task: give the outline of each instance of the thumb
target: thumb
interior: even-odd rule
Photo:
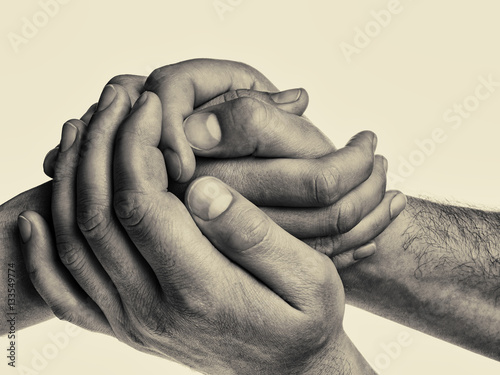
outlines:
[[[308,92],[304,89],[298,88],[277,92],[267,92],[248,89],[241,89],[229,91],[213,99],[197,108],[195,113],[209,107],[233,100],[246,97],[256,99],[276,107],[283,111],[300,116],[304,113],[307,108],[309,101]]]
[[[323,254],[317,252],[282,229],[260,210],[236,191],[214,177],[204,177],[194,181],[188,189],[186,199],[188,208],[199,228],[218,250],[234,262],[249,272],[291,305],[301,310],[313,306],[324,306],[329,298],[324,298],[327,291],[338,302],[343,301],[343,293],[339,277],[331,260]]]

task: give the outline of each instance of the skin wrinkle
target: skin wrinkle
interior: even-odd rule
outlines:
[[[310,328],[310,324],[305,327],[309,329],[305,329],[295,322],[295,325],[297,329],[297,332],[303,332],[297,336],[302,339],[302,336],[307,337],[307,334],[310,334],[311,329]],[[260,81],[256,79],[256,78],[251,75],[249,76],[252,78],[247,78],[247,81],[251,79],[252,84],[252,88],[256,87],[257,83]],[[112,248],[110,247],[100,246],[98,247],[102,247],[101,251],[105,254],[111,252]],[[286,322],[287,328],[290,326],[290,329],[293,330],[294,325],[289,323],[293,319],[283,319],[281,320]],[[332,291],[335,290],[339,290],[339,289],[336,285],[335,288],[331,288],[332,289],[325,290],[325,295],[329,295],[334,292]],[[149,308],[145,308],[144,304],[139,304],[139,312],[145,313],[144,312],[144,308],[147,312]],[[144,294],[145,294],[144,291],[141,291],[141,288],[137,288],[137,290],[133,290],[138,294],[138,298],[139,297]],[[169,230],[165,230],[165,226],[164,226],[160,228],[158,232],[165,233],[170,233],[170,231]],[[300,346],[298,342],[300,340],[293,340],[293,343],[292,348],[296,348],[298,345],[300,349]],[[135,342],[140,345],[144,344],[139,340],[133,337],[131,337],[133,342]],[[153,243],[153,247],[155,242],[158,242],[158,238],[154,236],[150,236]],[[316,342],[317,340],[317,336],[309,336],[309,337],[312,342]],[[263,329],[265,333],[268,333],[268,329],[270,328],[270,325],[266,325]],[[338,354],[342,354],[344,357],[348,351],[348,347],[346,347],[344,351],[344,352]],[[258,334],[255,338],[255,336],[251,338],[251,339],[255,341],[259,341],[259,337]],[[120,257],[117,257],[117,260],[114,260],[114,263],[119,264],[120,262]],[[330,287],[330,285],[325,285],[325,283],[320,283],[318,282],[323,289],[324,287],[328,286]],[[317,278],[318,275],[313,273],[311,277],[313,279]],[[118,231],[119,233],[124,235],[125,238],[127,234],[123,232],[125,231]],[[307,353],[307,349],[303,350],[302,348],[302,352],[298,353],[301,354]],[[193,310],[197,311],[192,306],[188,306],[189,310]],[[278,347],[278,354],[280,354],[281,347]],[[331,300],[329,304],[331,306],[335,305],[335,303],[331,303]],[[253,366],[253,362],[249,362],[249,366]],[[145,225],[148,224],[143,222],[139,224]],[[167,243],[168,243],[172,240],[169,237]],[[265,313],[262,313],[261,316],[265,317]],[[133,271],[135,267],[131,267],[131,271]],[[150,296],[144,296],[149,299],[151,299]],[[206,281],[203,277],[202,282]],[[140,235],[139,238],[139,243],[141,240]],[[248,68],[246,68],[250,71],[252,69]],[[135,283],[137,283],[137,279],[133,281],[135,281]],[[320,333],[324,333],[323,329]],[[148,253],[151,250],[147,249]],[[337,327],[341,326],[341,324],[336,326]],[[289,358],[293,361],[294,358]],[[149,269],[147,270],[142,270],[145,271],[149,271]],[[334,309],[337,310],[338,306]],[[135,262],[136,265],[139,262]],[[187,282],[188,282],[192,280],[187,280]],[[297,289],[297,286],[295,286],[295,289]],[[131,298],[135,300],[137,298]],[[323,299],[319,299],[320,302]],[[262,364],[263,367],[266,364]],[[334,302],[338,302],[336,301],[333,299]],[[112,218],[116,219],[114,216]],[[137,243],[137,238],[135,240]],[[178,285],[183,285],[179,283]],[[287,249],[285,250],[289,250],[291,249]],[[297,291],[293,291],[294,293]],[[131,323],[135,323],[137,322],[133,322]],[[140,339],[141,335],[139,335]],[[143,247],[147,248],[146,246]],[[204,286],[206,285],[201,284]],[[99,242],[98,245],[100,245]],[[111,267],[108,268],[111,269]],[[207,284],[210,285],[210,283]],[[131,286],[131,284],[128,285]],[[282,324],[282,322],[279,323]],[[138,236],[133,236],[136,237]],[[278,242],[280,241],[275,241]],[[343,313],[343,308],[342,311]]]

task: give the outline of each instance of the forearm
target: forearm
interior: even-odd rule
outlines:
[[[17,224],[18,215],[25,210],[35,210],[50,221],[51,182],[49,182],[21,194],[0,206],[0,241],[1,247],[0,256],[1,262],[0,273],[1,277],[0,288],[2,318],[0,322],[0,335],[5,334],[8,330],[6,315],[7,311],[7,292],[8,264],[13,264],[15,268],[16,281],[15,286],[16,329],[20,329],[46,320],[54,316],[51,311],[33,287],[26,270],[21,250]]]
[[[349,302],[362,308],[495,359],[500,359],[500,317],[498,305],[500,301],[500,222],[498,214],[457,207],[443,206],[411,197],[405,212],[376,240],[378,250],[376,255],[341,273]]]

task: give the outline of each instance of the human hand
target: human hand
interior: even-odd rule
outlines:
[[[322,236],[330,236],[335,239],[327,254],[331,256],[338,268],[344,268],[363,258],[372,254],[375,250],[373,243],[363,246],[382,231],[400,212],[388,209],[397,192],[387,192],[384,198],[386,162],[381,156],[373,156],[373,134],[368,132],[360,134],[349,147],[332,153],[333,145],[307,119],[282,111],[272,105],[273,101],[268,93],[239,90],[240,100],[233,100],[198,111],[188,118],[186,128],[195,128],[195,132],[187,131],[188,139],[193,132],[199,143],[200,127],[205,126],[208,119],[211,125],[219,126],[221,135],[219,143],[203,153],[207,156],[227,157],[231,159],[199,158],[197,176],[211,175],[220,178],[255,203],[262,205],[265,212],[287,231],[300,238],[317,238],[323,244],[328,243]],[[314,182],[331,171],[335,171],[337,181],[347,174],[342,187],[335,185],[335,179],[330,187],[323,187],[323,194],[330,197],[322,198],[318,194],[322,189]],[[188,184],[171,183],[168,189],[181,198]],[[275,206],[315,206],[321,203],[321,198],[325,206],[319,209],[280,207]],[[360,181],[372,167],[371,176],[356,188],[349,191],[350,187]],[[92,117],[88,112],[81,121],[71,120],[82,125]],[[256,154],[263,157],[233,158],[249,154]],[[307,156],[321,158],[303,160],[293,159]],[[329,199],[339,201],[329,206]],[[112,147],[111,135],[108,147]],[[267,121],[255,121],[262,118]],[[334,193],[340,198],[332,197]]]
[[[67,184],[57,198],[59,206],[54,212],[55,226],[67,226],[57,234],[62,242],[62,263],[54,256],[51,235],[41,217],[32,212],[26,212],[20,220],[21,233],[25,243],[23,251],[33,284],[57,316],[87,328],[114,335],[139,350],[177,360],[203,372],[216,373],[331,373],[350,370],[354,373],[366,373],[368,367],[343,331],[344,294],[335,268],[329,259],[288,234],[236,191],[213,177],[198,178],[188,189],[186,201],[188,209],[172,193],[167,192],[168,182],[163,156],[157,148],[161,133],[161,111],[159,99],[153,93],[145,93],[128,118],[123,93],[119,88],[114,104],[95,115],[88,129],[88,144],[84,147],[78,173],[78,201],[79,221],[84,237],[72,226],[74,214],[74,190]],[[73,129],[66,125],[56,168],[56,177],[61,184],[66,179],[63,173],[76,167],[83,126]],[[102,178],[110,167],[108,149],[103,146],[107,137],[117,131],[113,182]],[[114,185],[115,218],[108,199]],[[87,241],[94,250],[85,253]],[[30,225],[28,237],[24,226]]]
[[[347,266],[355,260],[373,253],[375,249],[373,242],[357,251],[358,256],[353,257],[355,248],[362,246],[384,230],[405,207],[390,205],[399,192],[385,192],[387,162],[381,156],[374,156],[366,142],[361,146],[347,148],[338,155],[331,157],[330,153],[335,149],[329,140],[320,133],[311,138],[291,133],[287,130],[274,133],[281,138],[265,151],[271,156],[280,156],[280,139],[288,137],[285,143],[293,150],[281,154],[282,158],[276,160],[259,158],[217,159],[213,158],[224,156],[212,149],[207,152],[199,149],[194,151],[210,158],[199,158],[195,176],[211,175],[216,176],[235,188],[252,201],[262,207],[280,225],[295,236],[302,238],[320,238],[331,236],[335,241],[320,241],[332,243],[329,252],[338,267]],[[244,149],[255,150],[258,156],[263,144],[255,143],[256,137],[255,133],[266,128],[281,126],[285,129],[290,122],[297,124],[299,128],[310,124],[305,118],[291,115],[304,113],[308,100],[306,90],[299,90],[299,99],[290,103],[280,104],[273,99],[276,95],[288,97],[293,90],[276,94],[261,93],[250,90],[237,90],[220,95],[198,110],[204,113],[211,110],[227,129],[241,128],[250,140]],[[111,82],[122,82],[131,100],[135,101],[144,84],[145,76],[117,76]],[[192,85],[188,69],[178,74],[185,77],[175,80],[177,91],[188,91]],[[181,198],[187,185],[171,183],[169,189]],[[211,66],[201,65],[198,74],[214,75]],[[320,209],[293,209],[275,206],[324,206]],[[320,163],[313,160],[297,161],[289,157],[300,158],[320,157]],[[207,83],[202,80],[194,86],[197,90],[210,90],[202,86]],[[208,60],[213,64],[235,64],[239,69],[241,64]],[[176,102],[178,97],[166,97],[161,101]],[[92,117],[88,112],[82,119],[85,123]],[[186,123],[192,123],[197,114],[193,114]],[[47,160],[53,160],[57,154],[57,149]],[[219,151],[231,143],[219,144]],[[191,65],[192,60],[175,66]],[[268,81],[262,77],[261,84],[266,86]],[[234,145],[243,145],[240,138]],[[222,104],[207,108],[207,104]],[[338,180],[344,185],[341,189]],[[325,183],[315,184],[318,180]],[[343,257],[336,257],[343,252]],[[273,148],[277,151],[271,155]]]
[[[119,84],[126,89],[133,104],[144,90],[155,92],[162,101],[163,112],[162,135],[160,147],[164,154],[170,177],[175,181],[186,182],[192,178],[195,168],[195,160],[193,150],[184,133],[183,122],[198,107],[220,103],[219,99],[213,100],[219,96],[224,100],[234,99],[240,93],[244,96],[245,89],[251,89],[255,91],[275,92],[270,96],[270,100],[282,109],[301,115],[307,106],[308,99],[306,92],[301,98],[297,95],[300,91],[279,93],[276,87],[263,75],[255,69],[243,63],[231,61],[207,59],[195,59],[164,66],[153,71],[149,77],[130,75],[119,75],[110,80],[108,84]]]

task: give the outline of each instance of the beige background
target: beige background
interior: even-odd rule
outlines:
[[[67,0],[35,35],[16,47],[9,40],[9,33],[22,34],[23,17],[43,23],[40,4],[36,0],[3,1],[0,15],[1,39],[2,125],[0,154],[2,181],[0,196],[2,202],[20,192],[46,181],[40,166],[45,153],[59,142],[61,127],[65,120],[79,116],[97,99],[104,84],[118,73],[148,74],[154,67],[195,57],[212,57],[244,61],[258,68],[281,88],[306,87],[312,100],[307,115],[340,146],[359,130],[372,129],[379,135],[379,151],[389,159],[391,173],[398,175],[408,159],[417,165],[394,185],[406,192],[493,208],[500,206],[498,168],[499,154],[500,86],[488,98],[475,101],[473,97],[480,76],[500,82],[499,3],[493,0],[459,1],[403,0],[387,25],[377,30],[371,12],[387,9],[389,1],[266,1],[262,0],[132,1]],[[497,363],[356,309],[347,308],[345,324],[348,332],[364,355],[384,374],[499,374],[500,367]],[[41,371],[31,373],[58,374],[156,373],[187,374],[192,373],[178,365],[137,353],[112,339],[84,332],[73,338]],[[18,361],[29,368],[35,351],[42,352],[50,343],[49,335],[63,331],[66,323],[54,321],[19,332]],[[375,37],[348,62],[340,47],[342,42],[354,45],[355,29],[368,27]],[[470,112],[458,130],[442,117],[453,105],[465,101],[478,109]],[[430,137],[435,128],[441,128],[447,138],[429,155],[419,154],[415,141]],[[395,341],[401,332],[408,332],[412,344],[393,357],[384,357],[383,345]],[[220,16],[213,6],[222,2],[231,9]],[[0,364],[1,373],[7,368],[5,357]]]

